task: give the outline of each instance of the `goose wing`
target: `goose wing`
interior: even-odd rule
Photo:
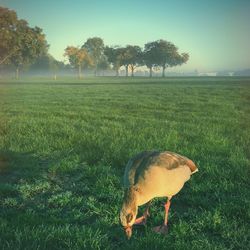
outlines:
[[[185,165],[189,167],[192,174],[198,170],[194,163],[189,159],[188,158],[172,152],[167,151],[163,152],[155,151],[145,151],[143,152],[142,152],[130,159],[126,166],[124,175],[123,184],[124,182],[124,187],[127,188],[137,184],[138,180],[143,177],[148,169],[153,166],[157,166],[165,168],[169,170],[178,168],[179,167]]]

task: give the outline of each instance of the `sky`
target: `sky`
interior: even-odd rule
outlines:
[[[31,27],[37,26],[42,28],[50,45],[49,53],[58,60],[66,60],[63,56],[64,50],[68,45],[81,46],[89,37],[101,37],[106,45],[117,45],[124,46],[129,44],[143,47],[145,43],[161,39],[172,42],[178,47],[180,52],[189,52],[190,58],[187,64],[172,69],[177,72],[184,72],[197,70],[201,72],[211,72],[221,70],[236,70],[250,68],[250,0],[159,0],[147,0],[36,0],[0,0],[0,6],[17,11],[18,18],[27,20]]]

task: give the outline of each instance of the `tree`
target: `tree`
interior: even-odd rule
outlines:
[[[157,66],[158,62],[157,55],[157,42],[151,42],[144,45],[144,47],[143,56],[142,54],[144,64],[149,68],[150,74],[149,76],[152,77],[153,67]]]
[[[82,67],[89,65],[93,65],[92,59],[90,57],[86,49],[84,48],[79,48],[72,46],[68,46],[65,50],[64,56],[67,56],[71,65],[76,68],[78,68],[78,75],[79,79],[82,78]]]
[[[95,76],[97,75],[98,65],[102,59],[103,58],[104,50],[104,43],[102,39],[98,37],[88,38],[87,40],[82,47],[83,48],[85,48],[91,57],[93,62],[94,70],[95,68],[94,72]]]
[[[104,70],[110,69],[109,68],[109,63],[107,58],[104,54],[98,63],[97,66],[98,71],[101,70],[102,72],[102,74],[104,74]]]
[[[165,77],[165,70],[168,66],[169,67],[173,66],[174,57],[177,55],[178,55],[176,46],[170,42],[163,40],[158,40],[156,44],[156,51],[157,55],[158,65],[162,67],[162,77]]]
[[[140,47],[139,46],[127,45],[125,49],[124,48],[124,52],[122,55],[122,61],[126,69],[126,76],[128,76],[128,67],[130,67],[131,71],[131,75],[133,78],[134,74],[134,70],[137,66],[141,65],[142,61],[142,51]]]
[[[32,28],[28,26],[27,21],[23,20],[18,20],[17,16],[15,12],[5,8],[0,7],[0,28],[1,32],[0,59],[0,64],[13,64],[16,68],[16,78],[20,77],[19,76],[19,68],[24,65],[31,64],[36,58],[42,54],[47,52],[48,48],[47,42],[41,28],[37,27]]]
[[[117,46],[115,47],[110,47],[106,46],[104,50],[104,53],[107,58],[108,62],[111,64],[112,64],[114,71],[115,69],[116,75],[117,76],[119,76],[119,70],[122,65],[124,50],[125,49]]]
[[[180,65],[185,62],[189,59],[189,57],[187,53],[179,54],[178,49],[173,43],[163,40],[159,40],[155,42],[154,43],[155,48],[154,50],[156,62],[157,65],[162,67],[162,77],[165,77],[165,69],[168,67],[172,67],[178,65]]]
[[[64,70],[65,68],[65,64],[63,62],[59,61],[58,61],[53,58],[53,60],[50,60],[49,67],[53,74],[54,81],[55,79],[56,81],[57,77],[58,70]]]
[[[65,67],[64,63],[56,60],[53,56],[47,53],[40,56],[36,59],[34,63],[30,66],[29,70],[33,72],[47,73],[50,72],[53,74],[53,77],[56,81],[57,77],[57,73],[59,69],[63,70]]]

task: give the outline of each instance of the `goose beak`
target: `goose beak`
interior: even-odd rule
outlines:
[[[126,226],[128,227],[124,227],[125,233],[128,239],[130,239],[132,235],[132,227],[130,226]]]

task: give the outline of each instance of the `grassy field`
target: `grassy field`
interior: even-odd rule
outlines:
[[[242,249],[250,249],[250,119],[250,78],[232,78],[169,78],[163,79],[127,78],[91,78],[81,81],[68,79],[55,81],[40,79],[0,82],[0,241],[0,249]],[[161,199],[156,200],[152,205],[150,218],[146,227],[135,228],[131,240],[127,241],[119,222],[119,211],[122,200],[121,180],[125,166],[129,158],[141,151],[151,149],[175,151],[190,158],[199,166],[199,171],[172,200],[169,222],[169,234],[162,236],[151,231],[152,227],[162,223],[164,211]]]

